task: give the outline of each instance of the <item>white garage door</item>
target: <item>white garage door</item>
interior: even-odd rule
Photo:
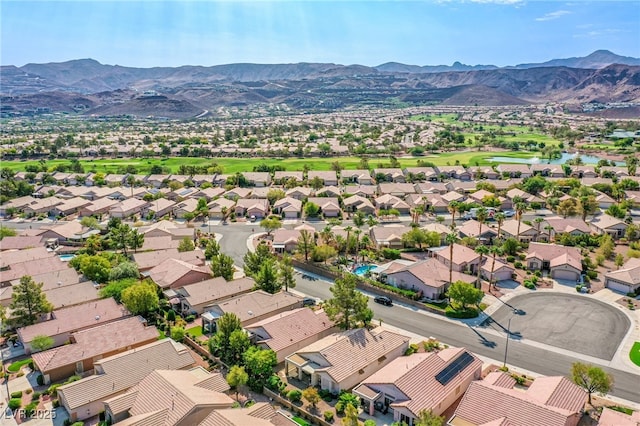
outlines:
[[[506,280],[510,280],[512,277],[512,272],[509,270],[503,270],[494,272],[495,278],[498,281]]]
[[[629,286],[613,281],[608,280],[605,282],[605,286],[610,289],[614,291],[617,291],[625,294],[629,292]]]
[[[561,270],[555,269],[551,274],[552,278],[557,279],[568,280],[577,281],[579,278],[579,274],[576,272],[572,270]]]

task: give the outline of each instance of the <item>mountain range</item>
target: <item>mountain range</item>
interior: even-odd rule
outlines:
[[[194,117],[222,106],[244,106],[258,104],[285,104],[293,108],[307,110],[331,110],[353,105],[432,104],[437,103],[453,105],[516,105],[553,101],[577,104],[591,102],[640,102],[640,59],[620,56],[605,50],[599,50],[585,57],[557,59],[542,63],[499,68],[491,65],[465,65],[457,62],[450,66],[418,66],[390,62],[374,67],[325,63],[269,64],[232,64],[207,67],[201,66],[138,68],[102,64],[92,59],[71,60],[67,62],[0,67],[0,112],[4,116],[38,112],[61,111],[103,115],[117,115],[124,114],[178,118]]]

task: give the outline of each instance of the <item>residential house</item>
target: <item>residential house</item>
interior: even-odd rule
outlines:
[[[19,281],[22,276],[29,276],[33,277],[48,273],[57,273],[55,272],[69,269],[68,264],[60,260],[58,256],[41,257],[37,261],[29,260],[13,263],[9,263],[8,258],[11,251],[1,253],[3,258],[0,262],[4,268],[8,268],[0,271],[0,287],[5,287],[11,282],[15,280]],[[28,250],[19,250],[23,252]]]
[[[142,215],[144,210],[149,206],[148,202],[134,198],[129,198],[111,207],[108,214],[112,217],[121,218],[121,219],[128,218],[135,215]]]
[[[431,194],[435,193],[439,194],[443,194],[449,191],[445,183],[429,181],[424,183],[415,183],[414,187],[417,193],[422,194]]]
[[[72,333],[114,321],[129,316],[129,312],[122,306],[117,304],[113,298],[107,298],[100,300],[59,309],[52,311],[49,315],[49,319],[26,327],[18,328],[17,333],[20,340],[23,344],[27,354],[31,353],[31,343],[34,337],[44,335],[51,337],[54,341],[53,347],[62,346],[70,337]]]
[[[371,175],[370,170],[357,169],[359,170],[342,170],[341,173],[342,182],[346,184],[351,183],[356,183],[359,185],[365,185],[369,186],[375,184],[375,181]]]
[[[158,237],[168,237],[174,240],[181,240],[186,237],[195,238],[195,232],[193,228],[182,226],[180,226],[175,222],[167,220],[161,220],[151,224],[151,225],[139,228],[140,233],[144,234],[146,240],[147,239]],[[166,249],[170,247],[162,247]]]
[[[265,187],[270,185],[271,181],[271,176],[269,172],[243,172],[243,175],[247,181],[250,186],[261,187]]]
[[[268,293],[262,290],[258,290],[232,298],[213,305],[202,315],[203,324],[204,328],[211,327],[211,330],[215,331],[215,322],[226,313],[230,312],[235,314],[240,319],[243,328],[274,315],[287,311],[302,307],[302,298],[287,292],[281,292],[273,294]]]
[[[61,406],[65,408],[71,421],[77,421],[87,419],[97,415],[105,409],[104,402],[125,392],[140,382],[154,370],[163,369],[171,369],[175,370],[191,368],[195,362],[188,349],[184,346],[170,339],[164,339],[112,356],[94,362],[94,374],[77,381],[58,387],[58,395]]]
[[[437,168],[439,175],[442,175],[448,178],[456,179],[460,180],[465,181],[471,180],[471,173],[467,171],[464,167],[460,166],[438,166]]]
[[[378,194],[382,195],[386,194],[395,196],[399,198],[403,198],[409,194],[416,193],[416,189],[414,185],[410,183],[388,183],[382,182],[377,185],[378,190]]]
[[[146,177],[145,182],[148,185],[157,188],[159,188],[163,186],[165,181],[169,182],[169,181],[173,180],[171,175],[153,174]]]
[[[603,407],[602,411],[598,420],[598,426],[638,426],[640,423],[640,411],[633,411],[630,415],[607,407]]]
[[[142,275],[148,275],[148,277],[162,289],[171,288],[176,288],[202,281],[207,280],[211,278],[211,270],[205,266],[200,266],[173,258],[170,258],[163,261]]]
[[[298,245],[298,241],[300,236],[300,231],[295,229],[291,230],[281,228],[276,230],[272,234],[273,240],[271,245],[275,253],[292,253],[296,251]]]
[[[269,201],[266,199],[247,199],[243,198],[237,200],[234,208],[236,216],[247,217],[254,217],[260,219],[268,216],[269,212]]]
[[[338,198],[330,197],[308,197],[307,202],[313,203],[319,206],[321,212],[324,217],[338,217],[341,215],[341,211],[339,202]]]
[[[486,260],[481,267],[481,274],[482,278],[488,281],[494,282],[512,280],[515,270],[512,266],[498,258],[497,257],[494,265],[493,263],[493,259],[489,256],[485,258]],[[492,266],[493,268],[493,275],[492,272]]]
[[[544,224],[540,222],[540,236],[534,227],[522,222],[518,225],[518,220],[512,219],[509,220],[505,220],[500,228],[501,237],[505,239],[512,238],[518,239],[522,242],[539,241],[544,241],[548,240],[548,231],[544,230]],[[517,233],[519,228],[519,234]]]
[[[217,219],[222,219],[227,213],[227,215],[234,210],[236,202],[232,200],[225,198],[218,198],[210,202],[208,205],[209,211],[209,217]]]
[[[496,170],[506,177],[515,178],[526,178],[532,176],[532,172],[527,164],[499,164],[496,168]]]
[[[449,227],[441,223],[434,222],[432,223],[427,223],[420,228],[427,232],[437,232],[440,236],[440,240],[442,245],[444,245],[445,238],[451,231]]]
[[[484,199],[488,197],[493,197],[496,195],[495,194],[486,190],[482,189],[474,192],[470,194],[469,195],[468,197],[470,201],[475,202],[479,204],[482,204]]]
[[[392,411],[394,422],[401,422],[411,426],[416,422],[422,411],[430,411],[433,415],[440,416],[462,396],[473,380],[481,379],[483,362],[464,348],[448,348],[440,351],[414,354],[396,358],[387,365],[360,383],[353,391],[364,403],[364,411],[374,417],[376,411]]]
[[[535,202],[542,203],[543,201],[541,198],[528,193],[517,188],[513,188],[506,193],[506,197],[512,201],[518,198],[522,199],[526,203],[530,204]]]
[[[0,215],[7,216],[7,209],[15,209],[15,211],[23,211],[24,208],[32,203],[36,203],[38,200],[30,195],[29,196],[25,196],[13,199],[8,201],[0,206]]]
[[[289,377],[295,377],[299,380],[335,393],[352,389],[360,382],[387,365],[395,359],[404,354],[409,344],[410,338],[378,327],[372,330],[361,328],[341,332],[330,335],[295,352],[285,358],[285,374]]]
[[[316,176],[322,181],[324,186],[338,186],[338,180],[337,175],[335,171],[331,170],[332,171],[309,171],[307,174],[307,179],[310,183]]]
[[[69,216],[77,213],[84,207],[92,203],[90,201],[84,198],[78,197],[72,197],[74,198],[67,199],[62,202],[58,204],[51,210],[51,214],[55,216]]]
[[[149,270],[167,260],[172,258],[198,266],[205,266],[205,256],[203,251],[199,249],[191,250],[193,251],[180,252],[175,248],[171,248],[167,249],[164,249],[152,251],[133,253],[133,259],[137,266],[139,271],[142,272]],[[156,238],[164,238],[162,237],[153,237]]]
[[[195,186],[199,188],[200,187],[204,184],[207,183],[211,183],[212,185],[212,176],[209,174],[195,174],[191,176],[191,180],[195,185]]]
[[[168,199],[160,198],[150,202],[147,211],[152,214],[154,218],[160,218],[169,215],[174,211],[177,210],[181,212],[184,212],[184,208],[179,207],[177,203]],[[185,215],[182,213],[182,217]]]
[[[343,199],[343,203],[345,211],[353,213],[359,211],[366,215],[375,215],[376,210],[374,206],[369,199],[359,195],[354,195],[347,198]]]
[[[105,401],[106,414],[113,424],[123,426],[159,425],[165,426],[200,425],[212,413],[220,409],[227,409],[232,407],[234,400],[225,394],[229,387],[221,373],[210,374],[202,367],[186,371],[180,370],[154,370],[124,394],[118,395]]]
[[[402,236],[411,230],[411,227],[405,226],[375,226],[369,229],[369,237],[378,249],[387,248],[393,248],[398,249],[404,247]]]
[[[193,198],[188,198],[181,201],[176,202],[172,209],[174,217],[181,219],[183,219],[187,216],[195,213],[197,209],[198,204],[198,200]]]
[[[224,197],[233,200],[235,200],[243,198],[247,198],[251,195],[252,189],[250,188],[235,187],[235,188],[228,190],[230,191],[225,192]]]
[[[628,226],[624,221],[614,217],[607,214],[600,214],[592,219],[590,223],[591,228],[597,233],[602,235],[607,234],[611,235],[615,239],[617,239],[625,236],[625,233]]]
[[[142,252],[155,251],[173,249],[178,249],[180,245],[181,241],[175,239],[170,236],[152,237],[146,237],[145,235],[143,247],[138,250]]]
[[[206,198],[208,203],[215,199],[222,196],[226,192],[223,188],[217,187],[207,187],[209,188],[201,189],[192,195],[196,198]]]
[[[459,272],[464,272],[468,271],[472,274],[475,274],[479,265],[480,255],[470,248],[458,244],[454,244],[453,251],[453,270]],[[446,266],[448,267],[451,261],[451,251],[449,246],[444,246],[430,249],[431,255]]]
[[[168,298],[177,311],[185,314],[190,312],[200,315],[207,310],[207,308],[218,302],[247,293],[251,292],[255,286],[253,279],[246,277],[230,281],[226,281],[222,276],[210,279],[178,288],[165,290],[164,293]]]
[[[406,180],[405,176],[403,172],[400,168],[378,168],[373,170],[373,175],[378,183],[385,182],[404,183]]]
[[[194,187],[181,187],[168,193],[165,197],[173,201],[177,201],[178,202],[182,200],[194,197],[194,194],[198,192],[198,189]]]
[[[395,196],[389,194],[385,194],[380,196],[375,199],[375,203],[379,210],[396,210],[402,215],[409,215],[411,210],[410,205],[401,199]]]
[[[108,213],[116,204],[119,204],[119,201],[104,197],[105,198],[100,198],[82,207],[78,210],[78,214],[80,217],[89,216],[99,217],[103,215]]]
[[[37,248],[43,246],[42,238],[38,236],[28,236],[19,235],[15,236],[7,236],[0,240],[0,251],[15,250],[22,250],[30,248]]]
[[[82,225],[80,221],[75,220],[71,221],[65,222],[60,222],[56,225],[48,227],[48,229],[40,228],[40,237],[44,239],[57,239],[58,242],[73,241],[79,242],[85,240],[92,235],[99,234],[101,230],[87,228]]]
[[[516,381],[505,372],[492,372],[482,380],[472,382],[463,397],[453,416],[447,423],[452,426],[510,425],[515,426],[576,426],[582,417],[582,413],[587,396],[585,391],[565,377],[542,377],[536,378],[528,389],[522,390],[515,388]]]
[[[462,202],[466,200],[466,196],[456,191],[450,191],[440,196],[448,205],[452,202]]]
[[[253,324],[245,328],[257,345],[264,349],[270,349],[275,352],[278,364],[283,362],[286,357],[307,346],[339,330],[323,310],[314,310],[304,307],[278,314]]]
[[[595,166],[583,165],[573,166],[572,167],[571,177],[582,178],[594,178],[598,177],[598,173],[595,170]]]
[[[272,210],[274,214],[282,215],[285,219],[292,219],[301,217],[302,213],[302,201],[291,197],[286,197],[275,202]]]
[[[59,309],[80,304],[86,304],[93,301],[97,301],[100,297],[98,290],[91,281],[87,281],[66,283],[62,284],[59,280],[55,287],[51,287],[43,291],[47,299],[52,305],[54,309]]]
[[[498,237],[496,230],[490,227],[487,223],[483,223],[481,227],[480,222],[473,219],[469,219],[457,228],[459,234],[462,238],[466,237],[473,238],[478,240],[484,244],[492,244],[494,238]]]
[[[552,237],[558,234],[567,233],[573,236],[585,235],[591,233],[591,229],[588,224],[584,222],[581,218],[572,218],[550,217],[545,218],[546,224],[543,229],[549,226],[552,232],[550,236]]]
[[[158,337],[158,330],[153,326],[146,326],[141,317],[130,317],[72,333],[69,337],[69,343],[55,348],[32,354],[32,358],[36,369],[43,374],[45,384],[66,379],[73,375],[81,375],[93,369],[94,361],[99,359],[117,354],[156,341]]]
[[[49,198],[38,199],[21,208],[22,210],[27,217],[30,217],[43,214],[49,216],[56,206],[63,203],[63,200],[57,197],[47,197]]]
[[[424,181],[438,181],[438,172],[432,167],[408,167],[403,169],[403,172],[407,180],[411,182]]]
[[[332,197],[336,198],[341,196],[341,192],[339,188],[335,186],[324,186],[326,187],[322,188],[315,192],[316,197]]]
[[[442,299],[450,284],[449,277],[449,268],[435,259],[431,258],[391,271],[386,271],[379,274],[379,277],[382,281],[399,288],[413,290],[419,292],[424,296],[434,300],[438,300]],[[461,281],[472,283],[476,281],[476,277],[471,275],[464,274],[457,271],[452,271],[452,282]]]
[[[616,204],[616,200],[615,200],[611,197],[608,195],[598,191],[595,191],[595,197],[597,202],[600,209],[605,209],[605,210],[612,206],[614,204]]]
[[[365,198],[370,199],[374,198],[377,190],[375,185],[349,185],[344,188],[344,192],[345,196],[353,195],[357,195]]]
[[[533,242],[529,244],[528,253],[526,257],[527,268],[530,270],[536,270],[549,271],[551,278],[573,281],[575,282],[579,280],[582,273],[582,257],[579,249],[575,247],[562,246],[558,245]]]
[[[309,197],[312,193],[312,189],[307,187],[296,187],[291,189],[290,189],[285,192],[286,196],[289,197],[297,199],[302,201]]]
[[[605,287],[609,288],[612,290],[626,294],[633,293],[638,293],[640,289],[640,259],[636,258],[629,258],[618,270],[605,273]]]
[[[275,171],[273,179],[274,184],[283,185],[288,181],[292,180],[296,182],[297,184],[301,184],[304,180],[303,172],[299,171]]]
[[[565,172],[561,165],[553,165],[540,163],[536,163],[531,165],[530,169],[533,175],[539,175],[544,177],[563,178],[565,177]]]

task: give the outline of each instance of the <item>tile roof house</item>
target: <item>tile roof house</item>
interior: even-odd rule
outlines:
[[[177,259],[170,258],[163,261],[145,273],[162,289],[171,288],[176,288],[202,281],[207,280],[211,278],[211,270],[206,266],[200,266]]]
[[[79,216],[97,216],[102,215],[108,213],[110,209],[120,202],[119,201],[104,197],[105,198],[100,198],[80,208],[78,211]]]
[[[271,182],[271,177],[269,172],[242,172],[243,176],[245,177],[248,182],[250,186],[260,187],[264,187],[268,186]]]
[[[416,189],[414,185],[410,183],[387,183],[383,182],[378,184],[377,187],[378,194],[382,195],[387,194],[402,198],[409,194],[416,193]]]
[[[184,346],[170,339],[164,339],[128,351],[123,353],[99,360],[94,362],[94,375],[89,376],[58,388],[58,396],[61,404],[69,414],[71,421],[83,420],[97,415],[105,409],[104,402],[125,392],[140,382],[153,371],[160,369],[180,370],[190,368],[195,362],[189,350]]]
[[[172,208],[172,214],[177,218],[185,218],[186,215],[193,213],[195,214],[196,208],[197,210],[198,200],[193,198],[188,198],[181,201],[177,201]]]
[[[111,207],[108,214],[112,217],[123,218],[127,218],[136,214],[140,214],[149,206],[148,202],[134,198],[129,198]]]
[[[389,210],[394,209],[398,211],[401,215],[406,215],[410,214],[411,207],[408,203],[397,197],[389,194],[383,194],[375,199],[375,203],[377,207],[381,210]]]
[[[180,252],[175,248],[170,248],[168,249],[133,253],[133,259],[137,266],[139,271],[144,272],[158,265],[164,261],[171,258],[179,260],[199,266],[205,265],[205,256],[203,251],[199,249],[185,252]]]
[[[564,233],[568,233],[574,236],[577,236],[592,233],[591,229],[588,224],[584,222],[581,218],[572,218],[550,217],[546,217],[546,222],[552,229],[552,235]]]
[[[378,182],[390,182],[403,183],[407,180],[401,168],[377,168],[372,171],[373,175]]]
[[[499,164],[495,169],[505,176],[512,177],[524,178],[532,176],[532,172],[530,169],[529,165],[525,164]]]
[[[219,219],[223,218],[224,214],[228,214],[233,211],[236,203],[232,200],[225,198],[218,198],[213,200],[207,205],[209,209],[209,213],[210,217],[214,218]]]
[[[519,240],[522,242],[529,242],[536,239],[537,232],[534,227],[522,222],[518,225],[518,220],[514,219],[504,221],[500,228],[501,237],[506,239],[509,238],[516,238],[518,235],[518,227],[519,225]],[[545,228],[541,223],[540,228],[541,233],[537,240],[548,240],[548,231],[542,230]]]
[[[310,181],[317,177],[322,180],[323,184],[326,186],[336,186],[338,183],[337,175],[335,171],[312,171],[307,172],[307,180]]]
[[[475,274],[479,265],[480,255],[473,250],[465,246],[458,244],[454,244],[453,255],[453,270],[460,272],[470,271],[473,274]],[[451,259],[450,246],[444,246],[435,248],[429,250],[436,259],[448,267]]]
[[[300,231],[295,229],[291,230],[282,228],[276,230],[272,232],[273,240],[271,246],[276,253],[292,253],[296,250],[298,246],[298,242],[300,235]]]
[[[267,216],[269,212],[269,203],[267,199],[252,199],[242,198],[237,200],[234,208],[236,216],[248,216],[246,217],[254,216],[257,218],[263,218]]]
[[[333,197],[337,198],[337,197],[341,196],[341,190],[336,186],[326,186],[316,191],[315,194],[318,197]]]
[[[411,227],[405,226],[375,226],[369,229],[369,236],[378,249],[385,248],[403,248],[402,236],[407,232],[411,231]]]
[[[213,411],[199,426],[244,426],[248,425],[255,426],[295,426],[297,423],[280,411],[275,411],[271,404],[263,402],[259,402],[248,408],[221,409]]]
[[[630,258],[616,271],[607,272],[605,275],[605,287],[624,293],[624,294],[636,292],[640,289],[640,259],[636,258]]]
[[[409,289],[421,292],[423,296],[435,300],[440,300],[450,285],[449,278],[449,268],[442,263],[433,258],[429,258],[405,267],[391,272],[387,271],[380,274],[379,278],[388,284],[397,287],[405,289]],[[456,271],[452,271],[452,282],[461,281],[472,283],[476,282],[476,277]]]
[[[245,328],[252,336],[258,346],[267,349],[272,349],[276,353],[277,363],[283,362],[285,358],[306,346],[338,331],[338,329],[323,310],[315,310],[305,307],[281,313],[255,323]]]
[[[343,203],[345,211],[350,212],[354,212],[359,211],[366,215],[374,215],[376,210],[373,204],[369,199],[359,195],[354,195],[343,199]]]
[[[635,411],[629,415],[603,406],[603,409],[599,419],[598,420],[598,426],[636,426],[640,425],[640,411]]]
[[[307,187],[296,187],[291,189],[290,189],[285,192],[286,196],[294,198],[302,201],[303,200],[311,195],[312,191],[312,189]]]
[[[179,370],[156,370],[152,372],[125,393],[105,401],[106,412],[109,418],[115,425],[126,426],[138,426],[147,425],[162,426],[199,425],[210,414],[218,409],[231,408],[234,402],[229,396],[224,393],[229,387],[221,373],[210,374],[203,369],[194,369],[189,371]]]
[[[91,281],[84,281],[77,283],[70,283],[70,284],[44,290],[44,293],[47,299],[52,305],[54,309],[58,309],[75,305],[88,303],[100,299],[100,296],[97,289]]]
[[[177,203],[171,200],[164,198],[159,198],[149,203],[148,212],[152,213],[155,218],[160,218],[164,216],[172,213],[177,207]]]
[[[462,396],[472,381],[481,379],[482,361],[463,348],[448,348],[437,352],[417,353],[396,358],[387,365],[360,383],[352,392],[364,400],[364,409],[370,416],[375,416],[375,410],[382,411],[389,407],[393,409],[393,421],[403,422],[409,425],[414,424],[421,411],[430,411],[435,415],[440,416],[458,399]]]
[[[307,201],[315,204],[319,206],[322,214],[325,217],[335,217],[339,216],[341,212],[340,205],[338,198],[334,197],[308,197]]]
[[[282,185],[287,181],[291,179],[298,183],[302,183],[304,180],[303,172],[299,171],[275,171],[273,179],[274,183]]]
[[[248,277],[239,278],[231,281],[227,281],[222,277],[218,277],[203,281],[179,288],[166,290],[164,293],[170,300],[177,298],[179,302],[173,305],[178,305],[175,309],[179,312],[187,313],[194,310],[197,314],[202,314],[209,307],[218,302],[234,297],[251,292],[255,286],[254,280]]]
[[[54,347],[62,345],[68,340],[72,333],[121,319],[129,316],[129,312],[122,306],[117,304],[113,298],[108,298],[68,307],[52,311],[48,320],[21,328],[18,328],[17,333],[20,340],[23,344],[27,355],[31,352],[31,343],[35,336],[45,335],[51,337],[54,341]]]
[[[625,236],[625,233],[628,226],[624,221],[614,217],[607,214],[601,214],[594,217],[589,224],[594,231],[602,235],[606,233],[610,235],[615,239],[620,238]]]
[[[273,213],[281,215],[285,218],[297,218],[301,216],[302,212],[302,201],[291,197],[286,197],[275,202],[273,206]]]
[[[526,258],[527,266],[528,270],[536,270],[549,271],[551,278],[574,281],[579,280],[582,270],[582,256],[578,248],[551,244],[532,242],[529,246]]]
[[[296,377],[301,381],[306,381],[312,386],[319,386],[323,389],[333,392],[352,389],[359,383],[397,358],[403,355],[409,344],[410,338],[378,327],[372,330],[360,328],[336,333],[328,336],[297,351],[285,359],[285,373],[290,377]]]
[[[369,170],[341,170],[341,177],[344,183],[356,183],[360,185],[365,185],[369,186],[375,183],[374,179],[373,179]]]
[[[44,376],[45,384],[65,379],[76,374],[80,375],[93,369],[94,360],[114,355],[155,341],[158,337],[158,330],[153,326],[146,326],[141,317],[129,317],[72,333],[69,337],[69,344],[32,354],[32,358],[36,367]]]
[[[498,258],[497,257],[494,265],[493,260],[490,254],[486,259],[481,267],[481,276],[485,279],[489,281],[501,281],[512,280],[515,270],[512,266]],[[493,275],[492,272],[492,266],[493,268]]]
[[[505,373],[501,372],[491,372],[484,380],[472,382],[448,424],[452,426],[479,426],[483,425],[510,426],[576,426],[580,420],[587,396],[585,391],[564,377],[541,377],[536,379],[526,391],[515,389],[515,380]]]
[[[424,181],[428,180],[432,181],[438,179],[438,174],[436,170],[432,167],[408,167],[403,169],[403,172],[407,178],[411,177],[413,181]]]
[[[7,236],[0,240],[0,251],[15,250],[22,250],[30,248],[35,248],[43,246],[42,238],[38,236],[26,236],[19,235],[15,236]]]
[[[491,228],[487,223],[483,223],[481,227],[479,222],[473,219],[468,220],[461,225],[456,228],[462,238],[468,237],[477,239],[485,244],[489,243],[490,244],[492,243],[493,239],[497,237],[497,233],[495,229]],[[480,235],[480,231],[482,232]]]

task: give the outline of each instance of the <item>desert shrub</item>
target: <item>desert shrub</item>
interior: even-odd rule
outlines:
[[[596,279],[598,274],[597,273],[597,272],[593,270],[589,270],[588,272],[587,270],[586,276],[590,279]]]
[[[44,376],[41,374],[37,376],[36,380],[38,385],[40,386],[44,385]]]
[[[336,403],[335,408],[337,414],[340,415],[344,415],[345,405],[345,404],[339,401],[339,402]]]
[[[360,405],[360,399],[355,394],[347,392],[344,392],[339,395],[338,400],[343,403],[345,409],[348,404],[354,406],[352,407],[358,408]]]
[[[518,261],[517,261],[515,262],[514,263],[514,267],[518,269],[522,269],[523,267],[523,266],[522,262]]]
[[[62,385],[60,384],[53,384],[55,385],[51,385],[48,389],[47,392],[50,396],[54,398],[57,397],[57,389]]]
[[[387,248],[383,248],[381,252],[384,258],[393,260],[398,259],[400,258],[401,254],[400,250]]]
[[[331,401],[333,398],[333,396],[331,392],[325,389],[320,389],[318,392],[319,395],[321,399],[322,399],[325,401]]]
[[[32,396],[32,400],[39,400],[42,394],[42,392],[34,392]]]
[[[65,384],[71,383],[77,381],[81,379],[82,377],[78,375],[72,375],[74,376],[70,376],[64,383]]]
[[[506,258],[507,262],[511,262],[510,263],[514,262],[515,258],[514,256],[507,256]]]
[[[333,412],[329,411],[325,411],[323,414],[324,420],[328,422],[332,422],[334,418],[334,416]]]
[[[38,405],[38,401],[34,401],[25,406],[25,413],[27,417],[32,417],[35,413],[37,409]]]
[[[404,356],[408,356],[418,351],[418,345],[414,343],[411,343],[405,352]]]
[[[512,374],[511,377],[515,380],[518,385],[524,385],[526,381],[526,378],[516,374]]]
[[[25,393],[28,395],[32,393],[33,391],[32,389],[28,389],[24,391],[26,392]]]
[[[12,392],[10,395],[11,398],[21,398],[23,394],[23,392],[21,391],[14,391],[16,392]]]
[[[186,317],[185,320],[188,323],[193,322],[195,319],[196,318],[195,315],[190,315]]]
[[[376,426],[376,422],[373,420],[371,419],[369,419],[364,422],[364,426]]]
[[[13,398],[9,400],[9,405],[8,405],[11,410],[16,410],[21,407],[22,402],[21,399],[22,398]]]
[[[300,402],[302,394],[301,391],[297,390],[292,390],[288,392],[287,397],[289,400],[295,403]]]
[[[447,317],[459,319],[465,319],[476,318],[479,314],[478,309],[472,308],[465,310],[456,310],[449,306],[445,310],[445,314]]]

